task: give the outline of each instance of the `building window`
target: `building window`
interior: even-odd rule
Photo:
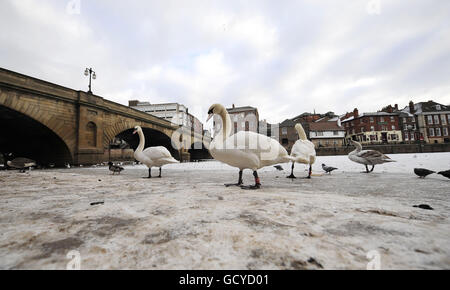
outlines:
[[[380,122],[384,122],[384,117],[380,117]]]
[[[415,137],[414,139],[414,133],[411,133],[411,139],[410,137],[411,141],[414,141]]]
[[[415,122],[415,117],[413,117],[411,118],[412,122]]]
[[[434,128],[429,128],[429,136],[434,137],[435,136],[434,132],[435,134]]]
[[[396,129],[395,125],[392,125],[392,130],[395,131]]]
[[[245,123],[245,131],[249,131],[249,123],[247,120]]]
[[[370,117],[370,123],[373,123],[374,122],[374,118],[372,117]]]
[[[403,123],[406,123],[407,121],[406,117],[403,117]]]
[[[428,122],[428,124],[433,124],[433,119],[431,115],[429,115],[427,116]]]
[[[436,128],[436,136],[441,136],[441,129],[440,128]]]
[[[445,115],[441,115],[441,121],[442,125],[446,125],[447,123]]]
[[[370,127],[372,132],[376,131],[375,130],[374,126],[372,126]]]
[[[333,131],[333,135],[335,136],[338,136],[339,134],[339,132],[337,131]]]
[[[364,127],[361,127],[361,132],[364,133]]]
[[[409,133],[407,132],[404,133],[405,139],[407,142],[409,138]]]
[[[282,135],[287,135],[287,127],[283,127],[282,130]]]
[[[397,140],[397,134],[391,134],[391,140],[395,140],[393,141]]]
[[[449,128],[445,127],[443,129],[443,136],[448,136],[448,129]]]
[[[391,122],[394,122],[395,121],[394,116],[391,116],[390,118]]]
[[[360,122],[360,124],[363,124],[363,119],[361,117]]]
[[[317,131],[317,136],[323,136],[323,132],[321,131]]]
[[[440,105],[436,105],[436,109],[439,110],[441,110],[441,106]]]
[[[282,144],[285,145],[289,144],[288,143],[288,139],[287,138],[283,138],[282,140]]]
[[[434,122],[435,124],[439,124],[439,115],[434,115]]]

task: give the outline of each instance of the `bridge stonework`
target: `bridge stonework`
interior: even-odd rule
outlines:
[[[58,136],[66,145],[70,153],[73,164],[94,164],[106,161],[110,142],[119,134],[138,125],[158,131],[170,138],[179,127],[167,121],[131,108],[82,91],[78,91],[4,69],[0,68],[0,108],[2,106],[31,118],[45,126]],[[194,138],[201,139],[201,135]],[[188,153],[183,152],[183,157]]]

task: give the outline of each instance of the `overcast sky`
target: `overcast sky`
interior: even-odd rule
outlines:
[[[178,102],[184,104],[201,120],[205,121],[208,107],[213,103],[241,106],[248,105],[257,107],[261,118],[273,123],[282,121],[304,112],[328,112],[344,113],[358,107],[360,112],[375,111],[388,104],[398,104],[403,107],[411,100],[418,102],[432,99],[450,105],[450,0],[348,0],[242,1],[180,0],[176,1],[46,0],[0,0],[0,66],[78,90],[87,90],[87,78],[82,74],[87,66],[95,69],[98,77],[93,84],[93,92],[105,98],[127,105],[130,99],[153,102]]]

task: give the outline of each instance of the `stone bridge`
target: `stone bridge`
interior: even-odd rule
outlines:
[[[131,108],[82,91],[78,91],[4,69],[0,68],[0,153],[12,153],[17,156],[32,158],[42,165],[53,163],[60,166],[66,163],[75,164],[94,164],[109,160],[110,144],[116,136],[126,140],[134,150],[139,142],[137,135],[133,135],[132,130],[138,124],[143,128],[146,139],[146,147],[159,145],[166,146],[175,158],[185,160],[189,158],[188,150],[192,144],[202,142],[202,132],[195,133],[165,120]],[[184,138],[185,149],[181,149],[172,143],[172,137],[177,140],[181,140],[180,133]]]

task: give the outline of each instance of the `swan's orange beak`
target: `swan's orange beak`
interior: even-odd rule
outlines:
[[[133,133],[133,135],[137,133],[137,130],[134,130]]]

